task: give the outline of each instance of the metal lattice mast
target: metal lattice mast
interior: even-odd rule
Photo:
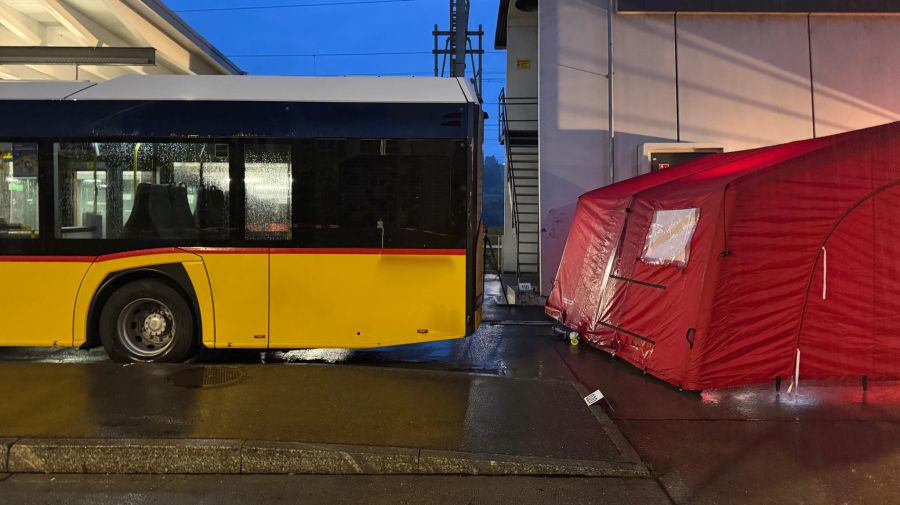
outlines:
[[[466,77],[467,69],[466,57],[471,56],[472,77],[477,93],[481,98],[482,90],[482,70],[483,40],[484,31],[480,24],[477,31],[468,31],[468,25],[470,0],[449,0],[450,13],[449,20],[449,30],[445,31],[439,30],[435,24],[433,32],[434,40],[434,76],[444,76],[449,65],[449,77]],[[477,48],[472,42],[471,37],[478,37]],[[441,37],[445,37],[442,45]]]

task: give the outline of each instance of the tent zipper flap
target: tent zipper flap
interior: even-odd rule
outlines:
[[[616,244],[612,252],[610,253],[605,266],[600,287],[600,296],[596,310],[591,325],[591,331],[595,330],[601,316],[601,312],[606,305],[608,293],[607,289],[613,266],[618,259],[622,244],[624,234],[630,215],[630,208],[634,200],[633,196],[628,202],[627,206],[622,210],[624,216],[618,228],[616,237]]]

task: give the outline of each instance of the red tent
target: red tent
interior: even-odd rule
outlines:
[[[587,193],[580,197],[546,312],[586,340],[675,385],[692,390],[764,382],[792,375],[799,352],[800,378],[818,378],[847,376],[900,377],[900,122],[839,135],[742,152],[711,155],[674,168],[631,179]]]

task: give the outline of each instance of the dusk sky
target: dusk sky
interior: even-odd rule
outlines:
[[[257,75],[396,75],[433,76],[433,25],[446,30],[449,23],[449,0],[166,0],[169,6],[246,72]],[[497,140],[497,96],[504,85],[505,52],[493,49],[498,4],[497,0],[473,0],[470,27],[475,28],[480,22],[485,28],[484,85],[484,108],[491,116],[486,122],[485,154],[503,159],[503,151]]]

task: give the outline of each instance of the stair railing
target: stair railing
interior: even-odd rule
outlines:
[[[509,106],[534,106],[538,104],[538,97],[506,97],[505,88],[501,88],[498,100],[498,141],[505,146],[507,183],[509,187],[510,201],[512,208],[512,227],[516,232],[517,236],[516,243],[516,269],[517,279],[521,277],[519,242],[519,208],[517,197],[514,162],[514,156],[512,150],[512,142],[510,138],[510,122],[537,123],[538,119],[509,119]]]

